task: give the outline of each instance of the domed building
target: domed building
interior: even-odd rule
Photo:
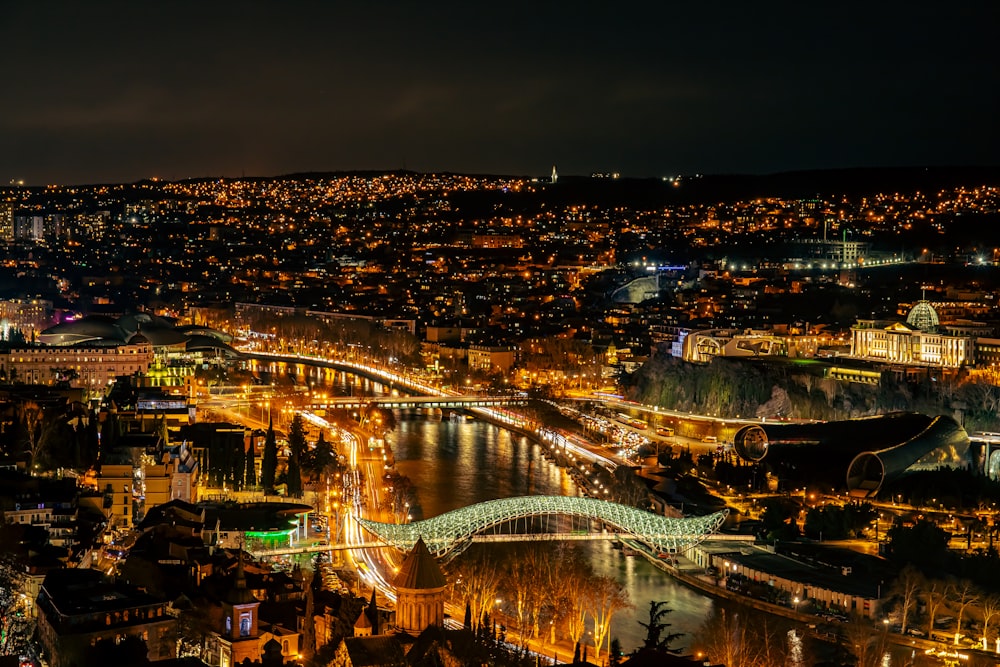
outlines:
[[[38,336],[38,342],[43,345],[62,346],[86,345],[91,346],[115,346],[123,344],[128,341],[129,335],[113,320],[100,316],[91,316],[80,319],[63,322],[42,331]]]
[[[975,361],[975,337],[965,334],[942,332],[938,313],[929,301],[921,299],[910,309],[905,322],[871,319],[858,321],[851,331],[851,356],[895,364],[951,368],[973,365]]]
[[[90,316],[56,325],[40,332],[33,355],[45,354],[49,367],[65,363],[76,369],[84,385],[103,386],[117,375],[144,374],[146,385],[157,387],[184,386],[190,383],[196,367],[206,364],[218,364],[239,354],[231,345],[232,336],[203,326],[176,327],[172,320],[145,313],[124,315],[116,320],[98,316]],[[53,382],[42,368],[13,368],[18,372],[31,372],[26,376],[37,382]],[[139,361],[128,368],[106,363],[109,356],[128,361]],[[18,354],[14,358],[20,360],[34,358]]]
[[[908,325],[922,332],[932,332],[936,330],[940,323],[938,314],[929,301],[922,299],[911,309],[907,317],[906,322]]]

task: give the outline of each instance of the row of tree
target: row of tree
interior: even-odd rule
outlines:
[[[782,360],[767,362],[757,359],[737,359],[717,358],[707,364],[688,363],[664,353],[653,357],[625,381],[627,397],[642,403],[665,406],[671,409],[706,414],[801,418],[824,420],[836,420],[899,411],[916,411],[934,415],[961,412],[967,429],[990,431],[1000,429],[1000,388],[983,377],[962,373],[940,377],[923,375],[916,379],[901,378],[889,372],[883,373],[878,385],[850,383],[822,377],[819,367],[792,364]]]
[[[939,526],[926,519],[919,519],[911,525],[896,524],[887,533],[887,556],[901,566],[911,564],[927,572],[937,572],[956,579],[966,579],[984,590],[1000,590],[1000,554],[993,548],[982,549],[963,554],[949,548],[950,534]],[[993,528],[982,524],[985,529]]]
[[[411,365],[420,365],[420,341],[411,333],[395,328],[387,328],[363,319],[340,319],[323,321],[316,317],[303,314],[277,318],[270,314],[263,313],[259,314],[243,313],[241,322],[223,321],[216,324],[225,330],[235,330],[246,328],[260,332],[267,332],[274,336],[282,351],[306,352],[310,351],[321,352],[325,347],[334,346],[343,350],[354,349],[371,358],[392,359]]]
[[[905,634],[907,630],[915,626],[915,621],[922,615],[928,636],[934,631],[936,622],[942,615],[943,610],[950,609],[956,614],[957,624],[954,631],[957,636],[963,634],[963,626],[968,631],[967,619],[974,613],[980,621],[979,637],[989,639],[992,625],[1000,616],[1000,595],[977,586],[968,579],[945,579],[926,575],[913,564],[904,566],[892,588],[892,602],[900,632]]]
[[[208,456],[204,471],[212,486],[219,488],[225,487],[237,490],[261,488],[267,492],[273,492],[276,487],[285,484],[287,496],[302,497],[304,479],[315,483],[328,474],[334,474],[340,470],[340,460],[334,446],[321,432],[313,447],[308,446],[304,425],[300,416],[296,415],[290,424],[288,438],[288,455],[285,459],[285,465],[280,467],[277,437],[272,422],[265,433],[260,465],[260,475],[258,481],[255,445],[246,446],[242,429],[226,430],[214,430],[207,434],[206,448]]]
[[[50,404],[32,400],[28,400],[15,404],[9,404],[6,414],[0,414],[0,453],[12,458],[24,460],[30,470],[46,470],[58,467],[87,469],[98,460],[99,427],[97,414],[79,404],[54,403]]]
[[[555,643],[562,635],[579,644],[587,631],[588,622],[592,624],[594,645],[597,658],[609,634],[612,617],[618,612],[632,607],[625,590],[616,579],[595,574],[590,564],[579,551],[562,543],[528,543],[515,545],[502,554],[473,547],[453,561],[450,567],[455,597],[469,606],[474,624],[479,625],[484,617],[497,607],[497,600],[502,600],[501,610],[516,620],[520,641],[525,646],[529,639],[539,639],[542,627],[549,627],[549,643]]]

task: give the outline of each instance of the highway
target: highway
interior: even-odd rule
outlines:
[[[387,598],[395,600],[391,581],[398,568],[395,550],[372,539],[356,520],[356,517],[364,517],[379,521],[393,521],[393,517],[388,516],[384,499],[383,481],[386,467],[385,456],[380,449],[372,448],[368,439],[360,437],[358,433],[337,426],[307,410],[299,410],[299,414],[309,423],[316,427],[329,430],[346,446],[347,470],[343,485],[345,511],[336,513],[330,520],[340,520],[339,532],[343,537],[343,542],[335,547],[342,549],[362,580],[370,587],[378,587]],[[329,546],[315,550],[334,550]]]

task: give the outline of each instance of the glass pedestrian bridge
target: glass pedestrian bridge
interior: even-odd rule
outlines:
[[[403,524],[390,524],[359,518],[358,522],[377,538],[404,551],[410,551],[421,537],[431,553],[439,557],[462,551],[470,545],[476,536],[492,528],[521,519],[559,515],[595,520],[620,533],[626,534],[658,553],[679,553],[700,542],[716,532],[726,518],[728,509],[701,517],[672,518],[596,498],[560,496],[525,496],[488,501],[468,506],[425,520]],[[531,535],[510,534],[509,540],[531,539]],[[593,539],[598,539],[599,533],[593,533]]]

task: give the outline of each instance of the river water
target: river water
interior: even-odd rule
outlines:
[[[426,418],[400,415],[396,430],[387,438],[395,457],[396,469],[411,480],[416,487],[423,517],[431,517],[477,502],[523,495],[577,495],[576,485],[565,472],[544,458],[538,445],[527,438],[478,420],[433,421]],[[666,600],[673,611],[667,620],[672,624],[671,631],[686,633],[675,645],[684,646],[712,610],[713,601],[679,584],[641,557],[625,557],[607,541],[579,542],[598,575],[612,575],[624,585],[635,608],[621,612],[613,619],[611,636],[618,638],[626,651],[640,645],[646,631],[636,621],[645,619],[650,600]]]
[[[577,488],[570,476],[542,456],[540,447],[528,438],[480,420],[443,418],[436,420],[411,412],[396,412],[397,427],[386,439],[394,455],[396,471],[408,477],[415,486],[420,507],[414,509],[414,519],[431,517],[478,502],[523,495],[577,495]],[[678,583],[640,556],[626,557],[607,541],[577,542],[588,556],[596,574],[613,576],[623,584],[635,609],[618,612],[613,619],[610,637],[619,639],[626,653],[642,643],[646,631],[637,621],[646,619],[650,600],[667,601],[672,611],[666,620],[671,624],[670,631],[685,633],[673,646],[685,647],[713,609],[714,601]],[[327,371],[309,378],[312,383],[340,395],[384,395],[385,387],[367,379],[340,372]]]
[[[521,495],[577,495],[577,486],[566,473],[543,457],[539,446],[527,438],[478,419],[435,419],[411,412],[396,412],[397,426],[387,437],[398,472],[408,477],[416,488],[419,506],[413,509],[414,519],[432,517],[474,503]],[[646,631],[638,622],[647,620],[649,601],[666,601],[672,611],[665,620],[671,624],[669,631],[684,633],[672,646],[676,648],[687,648],[704,622],[719,605],[738,613],[756,613],[739,605],[714,600],[680,584],[640,556],[626,557],[606,541],[579,542],[597,574],[613,576],[623,584],[634,608],[620,612],[613,618],[610,638],[618,638],[626,653],[642,643]],[[292,372],[300,380],[339,395],[384,395],[385,387],[365,378],[326,369],[307,369],[299,364]],[[774,624],[783,632],[791,626],[777,617]],[[801,667],[801,660],[792,660],[793,667]],[[279,374],[287,371],[283,364],[279,364]],[[908,664],[894,660],[884,664]]]
[[[477,419],[431,419],[425,414],[403,411],[396,413],[397,427],[387,438],[399,473],[407,476],[416,488],[420,507],[415,509],[415,519],[431,517],[479,502],[525,495],[577,495],[577,488],[571,477],[544,457],[539,446],[526,437]],[[714,601],[678,583],[640,556],[624,556],[606,541],[577,542],[587,555],[597,574],[614,576],[626,589],[634,608],[620,612],[612,620],[611,637],[617,637],[626,652],[642,643],[646,631],[637,621],[646,620],[650,600],[666,600],[672,610],[666,621],[672,624],[668,631],[685,633],[673,646],[685,648],[713,608]],[[302,381],[307,379],[313,386],[344,396],[379,396],[385,394],[385,386],[368,379],[332,370],[307,369],[300,365],[292,372]],[[280,363],[279,373],[289,370]]]

